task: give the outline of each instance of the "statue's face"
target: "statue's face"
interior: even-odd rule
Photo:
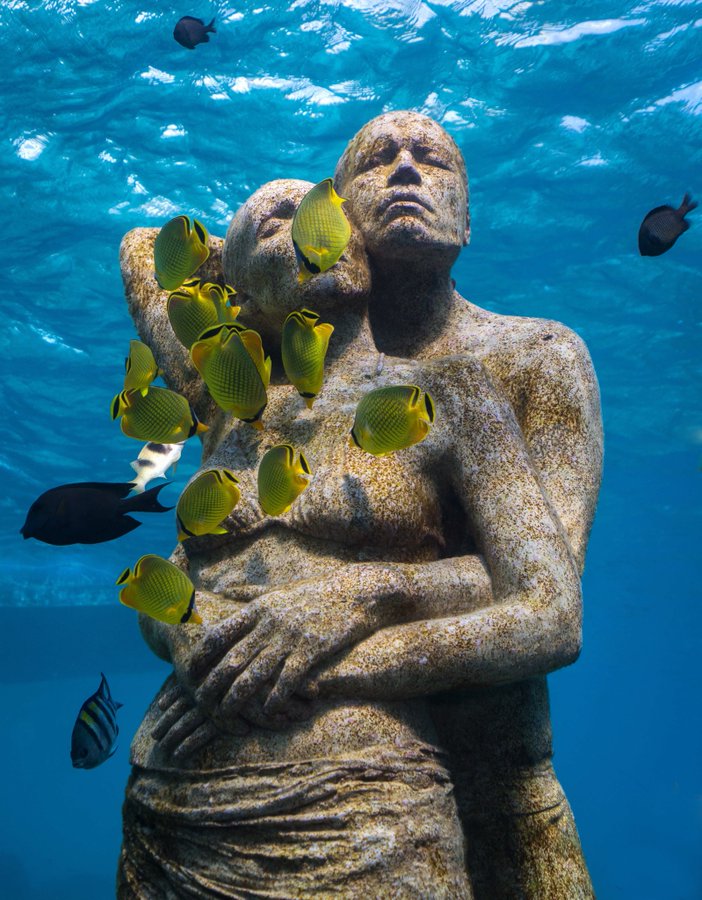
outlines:
[[[364,127],[351,142],[337,172],[337,191],[347,199],[352,218],[361,231],[369,251],[379,263],[384,258],[410,258],[417,261],[418,254],[452,263],[469,237],[468,201],[463,160],[457,147],[441,126],[427,117],[413,113],[391,113],[377,118]]]
[[[241,318],[255,328],[279,332],[285,318],[290,312],[305,305],[321,314],[367,302],[370,286],[369,266],[360,232],[353,227],[350,242],[338,263],[326,272],[315,276],[302,285],[298,281],[298,267],[291,236],[292,221],[297,207],[306,193],[313,185],[302,181],[282,180],[265,185],[249,198],[235,220],[243,224],[226,238],[237,244],[236,267],[242,275],[234,281],[239,281],[244,293],[252,297],[251,314],[247,316],[247,304],[244,299]]]

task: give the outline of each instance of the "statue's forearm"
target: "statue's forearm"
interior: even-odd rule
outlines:
[[[506,683],[549,672],[575,661],[580,651],[581,628],[579,608],[571,608],[568,602],[545,605],[536,616],[521,603],[509,601],[465,614],[389,627],[375,633],[318,670],[307,687],[321,696],[363,697],[373,699],[404,699],[453,689]]]

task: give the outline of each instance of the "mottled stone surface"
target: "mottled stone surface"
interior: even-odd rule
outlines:
[[[214,237],[208,278],[235,284],[244,322],[260,330],[275,364],[262,434],[213,408],[185,353],[169,331],[164,295],[153,280],[153,229],[136,229],[123,240],[121,259],[130,308],[141,338],[150,344],[170,386],[185,393],[208,425],[202,462],[227,464],[241,479],[242,500],[230,518],[231,535],[191,540],[173,556],[196,582],[203,627],[141,622],[153,651],[173,662],[175,674],[152,704],[133,744],[134,773],[128,789],[120,896],[132,897],[140,876],[154,885],[152,896],[243,896],[257,874],[237,861],[258,850],[280,876],[279,896],[549,898],[593,896],[570,811],[550,765],[551,741],[545,673],[573,661],[579,653],[581,617],[579,576],[599,485],[601,441],[597,387],[586,349],[574,334],[556,323],[496,316],[466,302],[453,290],[449,270],[467,236],[467,182],[461,156],[438,124],[415,114],[389,114],[364,128],[340,163],[336,180],[355,228],[351,244],[338,267],[300,287],[290,240],[291,216],[307,186],[299,182],[275,182],[253,195],[229,228],[220,270]],[[391,383],[417,383],[436,399],[437,422],[425,442],[380,460],[348,443],[355,405],[368,389]],[[309,305],[334,325],[324,388],[311,411],[281,376],[276,334],[285,314],[299,305]],[[304,452],[315,476],[310,486],[285,516],[266,519],[256,503],[255,470],[267,446],[286,441]],[[455,808],[438,758],[428,774],[417,765],[417,754],[440,743],[447,751],[466,838],[464,863]],[[399,850],[369,855],[363,822],[372,820],[372,796],[388,816],[383,837]],[[335,848],[318,864],[304,848],[311,822],[305,807]],[[405,784],[419,790],[420,773],[434,799],[419,810],[401,805]],[[310,767],[310,791],[288,792],[286,777],[297,763]],[[323,800],[315,791],[329,768],[346,774]],[[227,837],[211,825],[213,803],[227,819]],[[270,808],[277,772],[288,803]],[[242,822],[227,784],[239,783]],[[372,785],[370,792],[350,789],[346,777]],[[166,839],[174,827],[184,828],[181,841]],[[383,767],[391,747],[395,776]],[[317,890],[309,878],[319,864]]]

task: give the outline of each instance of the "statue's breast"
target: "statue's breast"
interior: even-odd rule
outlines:
[[[325,454],[317,466],[313,458],[309,459],[313,472],[313,480],[285,517],[292,528],[313,536],[343,543],[372,545],[417,547],[427,542],[443,545],[441,534],[441,508],[435,484],[424,469],[424,455],[418,447],[412,447],[385,457],[375,457],[352,445],[344,434]]]

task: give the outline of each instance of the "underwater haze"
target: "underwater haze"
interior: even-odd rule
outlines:
[[[121,236],[135,226],[159,226],[180,212],[200,219],[212,234],[223,236],[233,213],[255,188],[276,177],[318,181],[331,175],[348,139],[369,119],[385,110],[414,109],[436,118],[454,136],[467,160],[471,192],[472,238],[453,272],[462,295],[494,312],[557,319],[575,330],[589,346],[600,383],[605,432],[604,477],[584,575],[584,650],[576,665],[550,677],[556,766],[573,809],[599,900],[698,900],[702,893],[702,743],[700,723],[700,550],[702,503],[702,208],[689,213],[691,227],[665,256],[641,258],[636,247],[639,224],[651,207],[679,204],[686,190],[702,202],[702,0],[514,2],[510,0],[372,0],[159,4],[124,0],[4,0],[1,6],[0,192],[6,214],[1,256],[3,431],[0,454],[2,652],[0,656],[4,798],[0,834],[0,891],[9,900],[99,900],[113,896],[130,738],[169,668],[149,654],[140,636],[135,613],[118,604],[117,576],[145,552],[168,556],[176,542],[173,514],[140,516],[142,527],[111,543],[58,547],[23,539],[19,532],[32,501],[48,487],[79,481],[128,481],[141,444],[124,436],[109,414],[110,400],[121,389],[129,340],[137,337],[124,300],[118,257]],[[118,753],[95,771],[73,770],[69,755],[71,730],[80,705],[98,686],[102,670],[121,709]],[[217,21],[209,42],[189,51],[173,41],[173,27],[183,14]],[[198,463],[198,440],[191,440],[161,501],[172,506]]]

